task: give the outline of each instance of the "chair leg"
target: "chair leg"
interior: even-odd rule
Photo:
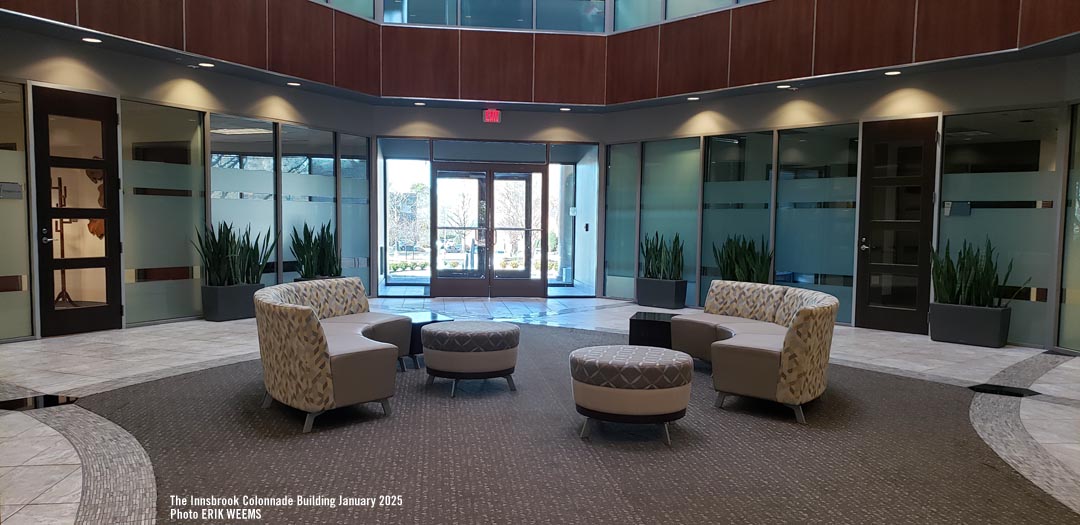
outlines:
[[[668,423],[662,423],[663,442],[669,447],[671,446],[671,442]]]
[[[802,405],[786,405],[794,411],[796,417],[797,423],[805,425],[806,422]]]
[[[410,356],[414,366],[414,368],[419,369],[420,367],[418,356],[414,354]]]
[[[390,402],[389,398],[385,398],[380,401],[384,415],[389,417],[391,414],[391,409]]]
[[[426,384],[430,386],[430,385],[434,384],[435,378],[435,376],[433,375],[429,375],[427,380]]]
[[[261,407],[264,409],[268,408],[272,405],[273,399],[268,391],[264,393],[264,397],[262,401]]]
[[[517,391],[516,386],[513,379],[511,375],[509,375],[505,376],[505,377],[508,383],[510,392],[511,391]]]
[[[585,418],[581,429],[579,435],[580,439],[589,439],[591,432],[591,427],[590,423],[592,422],[592,418]]]
[[[406,363],[403,357],[398,357],[397,360],[397,364],[401,372],[405,372],[407,370]]]
[[[322,414],[323,410],[318,412],[311,412],[307,413],[303,429],[303,433],[309,433],[312,429],[313,423],[316,417]]]
[[[717,397],[713,405],[717,408],[723,409],[723,405],[726,399],[727,394],[723,392],[718,392]]]
[[[457,384],[458,384],[458,379],[454,379],[452,384],[450,397],[453,398],[455,397]]]

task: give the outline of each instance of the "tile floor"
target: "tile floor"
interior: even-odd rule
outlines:
[[[21,524],[74,523],[82,492],[82,474],[79,456],[69,441],[50,427],[27,415],[17,412],[0,411],[0,520],[6,525]]]
[[[190,321],[0,345],[0,387],[0,398],[5,391],[19,392],[23,388],[45,393],[83,395],[235,361],[257,358],[258,347],[254,320],[225,323]],[[0,519],[5,523],[73,523],[78,504],[81,475],[78,457],[68,441],[48,427],[21,413],[0,413]],[[932,342],[927,337],[838,326],[835,333],[831,358],[836,363],[965,386],[985,382],[1002,370],[1038,354],[1041,350],[1017,347],[987,349]],[[579,299],[381,298],[372,300],[372,310],[390,312],[433,311],[461,319],[489,319],[626,333],[629,329],[628,318],[638,311],[672,311],[641,307],[625,301],[599,298]],[[1029,434],[1050,453],[1080,476],[1080,359],[1071,359],[1043,376],[1031,388],[1046,395],[1022,400],[1020,417]]]

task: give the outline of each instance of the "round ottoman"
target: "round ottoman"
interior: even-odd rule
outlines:
[[[646,424],[662,424],[664,443],[670,445],[667,423],[684,417],[690,398],[693,360],[687,353],[656,347],[620,345],[581,348],[570,353],[570,366],[573,394],[577,411],[587,417],[580,434],[583,439],[589,436],[591,419],[623,423]]]
[[[454,380],[451,390],[451,397],[455,397],[457,382],[464,379],[484,379],[505,376],[511,391],[517,391],[511,375],[515,370],[519,339],[519,328],[513,324],[488,321],[453,321],[428,325],[420,329],[429,386],[437,376]]]

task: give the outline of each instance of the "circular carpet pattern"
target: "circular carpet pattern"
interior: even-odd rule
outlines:
[[[967,419],[973,394],[967,389],[833,365],[827,394],[805,407],[809,425],[797,425],[790,410],[768,402],[730,397],[724,410],[714,408],[710,376],[700,364],[693,377],[693,395],[686,417],[671,426],[672,448],[661,443],[659,427],[605,424],[586,442],[577,437],[583,419],[575,411],[570,390],[568,353],[578,347],[625,343],[627,336],[561,328],[522,325],[515,393],[501,380],[461,382],[456,399],[449,398],[450,381],[440,380],[428,387],[423,369],[399,373],[392,417],[383,417],[377,403],[331,411],[317,418],[313,433],[301,434],[303,413],[278,404],[261,410],[262,378],[258,360],[155,381],[83,398],[78,404],[119,424],[139,440],[152,460],[157,481],[158,519],[169,522],[169,496],[284,496],[371,497],[401,495],[400,507],[263,507],[264,523],[872,523],[1078,523],[1080,518],[1006,465],[977,435]]]

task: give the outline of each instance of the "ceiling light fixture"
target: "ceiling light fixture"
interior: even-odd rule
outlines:
[[[695,96],[694,96],[687,97],[687,100],[690,101],[699,101],[700,99],[700,97]]]
[[[201,62],[203,63],[198,63],[198,66],[205,68],[211,68],[215,67],[215,64],[206,62]]]
[[[884,73],[887,76],[898,76],[902,74],[902,72],[901,71],[897,71],[893,70],[895,71],[888,71]]]
[[[101,40],[97,38],[89,37],[84,37],[86,38],[82,38],[82,41],[87,43],[91,43],[95,44],[102,43],[102,40]]]
[[[427,106],[426,105],[426,103],[424,102],[414,102],[413,105],[419,107]]]
[[[211,134],[228,135],[255,135],[272,134],[273,130],[262,128],[223,128],[219,129],[212,129]]]
[[[776,86],[777,89],[791,89],[792,87],[791,85],[784,84]]]
[[[571,111],[571,108],[567,107],[563,107],[559,109],[562,112],[567,112]]]
[[[300,87],[301,85],[301,83],[295,82],[289,82],[288,81],[287,86],[294,87]]]

